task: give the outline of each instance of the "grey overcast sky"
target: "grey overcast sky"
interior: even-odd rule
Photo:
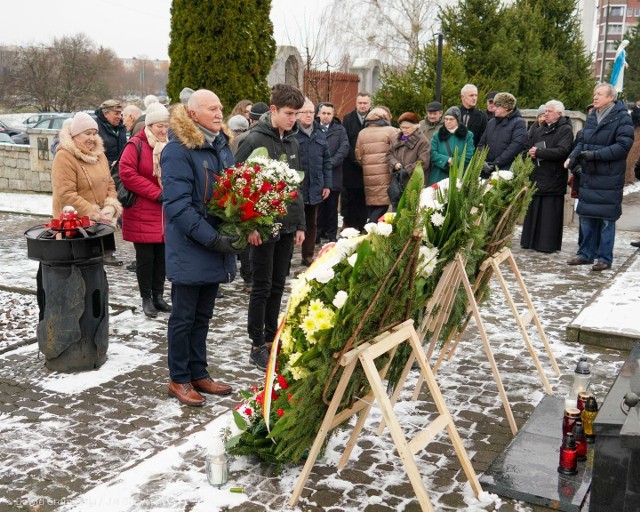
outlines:
[[[0,45],[23,45],[37,43],[48,43],[55,37],[85,33],[98,45],[113,49],[120,58],[139,56],[154,59],[167,59],[170,29],[170,12],[171,0],[29,0],[3,0],[1,10]],[[323,0],[272,0],[272,19],[276,41],[280,45],[297,44],[303,39],[309,25],[314,25],[327,1]]]

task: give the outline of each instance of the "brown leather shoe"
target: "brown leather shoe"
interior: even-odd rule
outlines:
[[[572,266],[579,265],[585,265],[592,264],[594,260],[588,261],[590,260],[586,260],[579,256],[576,256],[567,261],[567,264]]]
[[[606,270],[611,268],[611,265],[603,262],[597,262],[592,266],[591,270],[594,271],[601,271]]]
[[[202,393],[205,393],[217,395],[229,395],[232,391],[232,387],[226,384],[213,381],[213,379],[209,376],[201,379],[195,380],[191,382],[194,389]]]
[[[206,398],[196,391],[190,383],[175,383],[174,381],[170,380],[168,387],[168,394],[178,399],[182,404],[194,407],[202,407],[206,402]]]

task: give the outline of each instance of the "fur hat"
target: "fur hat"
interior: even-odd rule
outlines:
[[[249,122],[244,116],[240,115],[235,115],[229,119],[227,124],[229,128],[233,131],[246,131],[249,127]]]
[[[462,117],[460,109],[456,106],[451,106],[453,107],[448,108],[443,117],[449,116],[453,117],[458,121],[456,122],[461,123],[461,119]]]
[[[102,102],[99,108],[103,111],[122,111],[122,106],[120,102],[117,100],[112,99]]]
[[[98,130],[98,125],[96,121],[88,114],[84,112],[77,112],[72,119],[70,127],[70,133],[72,137],[74,137],[83,132],[87,130],[92,129]]]
[[[250,118],[253,120],[259,120],[261,116],[265,113],[269,111],[269,106],[265,103],[259,102],[252,105],[250,112]]]
[[[159,103],[159,100],[157,96],[151,94],[146,96],[145,97],[143,101],[145,108],[147,108],[153,103]]]
[[[145,113],[145,125],[149,126],[155,123],[162,122],[168,122],[169,118],[169,113],[165,106],[159,103],[160,102],[150,103]]]
[[[398,123],[399,124],[403,122],[408,122],[414,124],[418,124],[420,121],[420,119],[415,113],[411,112],[406,112],[402,114],[401,114],[397,121]]]
[[[511,94],[507,92],[499,92],[494,98],[494,105],[497,107],[504,107],[507,111],[511,111],[515,109],[516,105],[516,98]]]
[[[195,91],[190,88],[186,87],[181,90],[179,96],[180,101],[182,104],[186,104],[191,96]]]

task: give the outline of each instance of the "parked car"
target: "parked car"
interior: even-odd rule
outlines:
[[[61,115],[60,113],[40,113],[34,114],[30,116],[21,123],[26,127],[24,128],[30,127],[34,127],[38,123],[46,119],[57,117]]]
[[[16,144],[8,134],[4,132],[0,132],[0,144]]]
[[[12,127],[7,125],[7,124],[0,120],[0,132],[5,133],[11,136],[17,135],[21,133],[26,133],[24,130],[16,127]]]
[[[54,117],[42,120],[37,123],[30,128],[34,129],[41,129],[60,130],[65,120],[71,117],[71,114],[59,114]],[[27,132],[18,134],[12,137],[14,143],[19,144],[29,144],[29,137]]]

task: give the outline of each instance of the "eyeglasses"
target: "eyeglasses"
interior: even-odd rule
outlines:
[[[410,124],[406,125],[400,125],[400,129],[403,130],[408,130],[414,127],[416,125]]]
[[[314,113],[314,111],[300,111],[296,113],[299,113],[297,114],[306,115],[313,115]]]

